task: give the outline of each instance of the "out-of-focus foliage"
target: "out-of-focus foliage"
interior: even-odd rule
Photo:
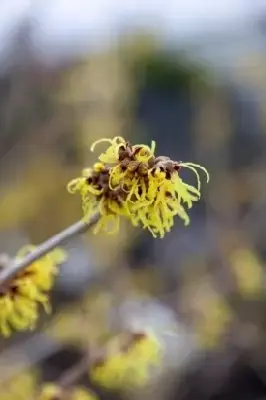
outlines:
[[[66,395],[69,400],[96,400],[97,396],[85,389],[80,387],[68,388],[65,390],[61,388],[55,384],[45,384],[42,388],[41,393],[39,397],[39,400],[47,400],[60,399],[64,400],[66,397]]]
[[[239,248],[234,251],[229,261],[236,281],[237,292],[245,298],[248,298],[264,296],[263,290],[264,286],[265,278],[265,271],[263,270],[263,266],[258,256],[255,252],[250,249],[246,248]]]
[[[101,342],[112,335],[109,315],[114,301],[114,296],[113,296],[102,288],[95,287],[89,291],[85,298],[78,302],[78,304],[67,307],[58,313],[45,330],[48,335],[63,342],[69,343],[73,343],[80,346],[85,346],[89,344],[96,344],[100,341]]]
[[[13,378],[6,382],[0,385],[0,395],[1,399],[6,400],[27,400],[33,398],[37,387],[37,372],[30,370],[29,371],[23,372],[17,375]]]
[[[197,285],[195,285],[189,295],[191,299],[192,307],[192,314],[195,319],[195,331],[199,338],[200,344],[208,348],[216,347],[220,343],[222,335],[226,332],[228,325],[232,320],[233,316],[232,311],[226,300],[222,296],[217,293],[214,286],[210,281],[208,283],[208,276],[204,276],[201,282],[197,280]]]
[[[133,75],[137,76],[138,81],[140,75],[145,83],[145,86],[168,93],[198,89],[207,84],[205,72],[198,67],[196,67],[194,63],[185,59],[180,59],[173,57],[173,55],[163,51],[157,51],[151,54],[147,54],[140,58],[137,58],[133,64]]]

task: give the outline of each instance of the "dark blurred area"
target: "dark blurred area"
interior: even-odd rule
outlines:
[[[162,239],[155,239],[149,234],[123,224],[117,237],[95,236],[88,232],[65,246],[69,254],[68,261],[63,265],[52,294],[53,316],[42,318],[37,333],[14,335],[10,341],[2,341],[1,348],[10,351],[15,358],[9,364],[11,377],[20,373],[12,370],[26,354],[25,368],[35,368],[41,380],[54,380],[79,360],[89,342],[96,342],[134,323],[151,325],[159,335],[173,328],[178,333],[174,341],[164,338],[171,360],[166,357],[163,377],[159,384],[162,389],[136,396],[180,400],[261,400],[266,398],[266,268],[266,145],[266,75],[265,18],[262,12],[230,31],[226,26],[217,33],[210,28],[206,35],[195,34],[193,40],[168,40],[152,29],[136,29],[130,33],[121,33],[109,46],[87,46],[87,37],[78,47],[69,40],[69,46],[58,39],[57,46],[43,49],[34,30],[45,7],[41,2],[39,18],[24,17],[9,30],[8,40],[0,60],[0,251],[15,255],[19,248],[28,243],[38,244],[80,218],[81,210],[79,199],[68,195],[65,184],[94,161],[95,155],[90,152],[90,144],[101,137],[122,136],[135,143],[149,143],[156,140],[156,153],[180,161],[188,161],[204,165],[210,171],[211,179],[208,185],[203,184],[202,200],[191,209],[191,224],[186,229],[177,218],[174,230]],[[47,344],[37,340],[34,346],[23,344],[41,332],[47,339]],[[45,348],[52,342],[53,354],[45,356]],[[98,389],[100,397],[112,399],[114,394],[103,393]],[[0,370],[5,369],[5,358],[0,355]],[[52,30],[46,42],[53,43]],[[185,173],[181,176],[191,181],[193,177]],[[64,14],[64,1],[60,10]]]

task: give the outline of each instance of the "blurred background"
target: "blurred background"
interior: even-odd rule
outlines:
[[[87,233],[72,240],[65,247],[69,254],[68,260],[62,267],[52,294],[53,316],[41,318],[37,332],[17,335],[0,343],[0,399],[28,400],[34,383],[56,379],[79,360],[89,343],[97,343],[128,327],[136,329],[151,326],[164,341],[166,352],[161,376],[156,384],[141,393],[129,393],[129,398],[154,398],[170,400],[261,400],[266,398],[266,145],[266,2],[239,0],[162,0],[139,1],[103,0],[92,3],[85,0],[58,0],[54,1],[28,0],[2,0],[0,7],[0,251],[15,255],[19,248],[28,243],[38,244],[81,218],[80,198],[67,194],[66,183],[79,174],[82,168],[94,162],[95,157],[90,151],[91,143],[101,137],[122,136],[136,144],[157,141],[157,154],[169,156],[174,159],[202,164],[211,172],[210,185],[203,185],[203,200],[192,209],[190,226],[186,229],[177,218],[174,230],[162,239],[154,239],[149,235],[124,223],[118,236],[97,236]],[[98,390],[101,398],[111,399],[113,395]]]

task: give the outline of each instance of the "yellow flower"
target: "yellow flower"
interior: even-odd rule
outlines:
[[[190,220],[186,210],[191,208],[194,202],[200,199],[201,180],[197,169],[203,170],[209,181],[209,174],[205,168],[196,164],[173,161],[167,157],[155,157],[155,142],[153,141],[150,146],[138,144],[132,145],[120,136],[113,139],[100,139],[91,146],[92,152],[97,144],[107,142],[111,144],[104,153],[100,154],[98,163],[91,169],[83,171],[83,177],[75,179],[69,183],[68,188],[71,193],[78,191],[81,193],[84,215],[89,218],[99,209],[102,216],[95,230],[96,233],[111,220],[116,223],[114,231],[118,230],[119,217],[125,217],[131,221],[134,226],[139,226],[150,231],[154,237],[163,237],[165,233],[170,231],[174,223],[174,216],[179,216],[187,226]],[[197,179],[197,187],[185,183],[179,176],[181,168],[187,168],[193,171]]]
[[[102,229],[110,233],[116,233],[119,228],[120,216],[127,217],[129,214],[124,200],[125,194],[119,187],[114,190],[110,189],[109,184],[109,178],[110,170],[103,163],[96,163],[92,169],[84,169],[82,173],[82,177],[77,178],[68,183],[68,191],[71,193],[79,192],[81,196],[83,210],[85,218],[88,220],[99,210],[101,217],[94,227],[94,233],[98,233]]]
[[[151,147],[142,144],[133,146],[122,137],[114,137],[114,139],[102,138],[93,143],[91,147],[91,151],[94,151],[95,147],[99,144],[103,142],[107,142],[111,144],[107,150],[99,156],[99,160],[103,163],[108,164],[116,164],[126,158],[130,159],[133,155],[135,161],[140,162],[147,162],[154,157],[155,146],[155,142],[152,141]]]
[[[207,281],[200,285],[193,301],[195,301],[195,309],[199,314],[199,318],[196,322],[195,329],[200,344],[205,348],[213,348],[220,344],[222,335],[225,334],[229,325],[233,319],[233,312],[224,297],[217,293],[210,282]]]
[[[27,400],[33,397],[36,386],[37,378],[36,374],[32,371],[28,371],[19,374],[15,376],[6,382],[2,382],[0,386],[0,400]]]
[[[92,400],[96,400],[97,398],[94,394],[88,391],[81,387],[71,387],[64,390],[64,389],[57,385],[52,383],[48,383],[44,385],[43,386],[40,395],[38,399],[39,400]]]
[[[42,304],[47,313],[50,311],[49,300],[46,292],[52,287],[57,270],[57,265],[63,262],[66,258],[66,254],[61,249],[56,249],[36,261],[19,273],[0,289],[0,331],[3,336],[9,336],[13,329],[21,331],[26,330],[31,330],[35,328],[38,318],[38,304]],[[26,246],[19,251],[16,257],[18,261],[24,257],[29,252],[36,248],[33,246]],[[8,268],[9,263],[2,266]]]
[[[240,248],[231,255],[230,260],[230,264],[232,269],[235,276],[237,288],[240,294],[246,297],[250,297],[257,296],[261,293],[263,285],[264,275],[264,271],[259,259],[256,254],[247,248]]]
[[[52,400],[55,398],[56,398],[60,399],[61,395],[61,388],[54,384],[48,383],[44,385],[43,384],[39,398],[39,400]]]
[[[133,336],[133,342],[128,348],[113,354],[112,354],[104,360],[98,363],[91,368],[90,373],[91,378],[97,383],[110,389],[119,389],[133,387],[143,387],[149,380],[151,367],[158,365],[160,361],[162,350],[161,345],[153,334],[147,334],[137,334]]]

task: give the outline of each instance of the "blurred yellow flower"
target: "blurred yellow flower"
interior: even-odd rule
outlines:
[[[237,288],[240,294],[246,297],[258,295],[262,289],[263,280],[265,279],[264,271],[259,259],[256,254],[247,248],[240,248],[233,253],[230,258],[230,264],[233,272],[235,276]]]
[[[37,380],[34,371],[28,371],[19,374],[10,380],[6,383],[2,383],[0,386],[0,400],[27,400],[33,397],[36,386]]]
[[[135,335],[135,338],[130,346],[122,351],[113,352],[102,361],[91,367],[90,372],[90,377],[97,383],[107,388],[112,389],[135,387],[143,387],[148,383],[151,371],[151,367],[158,366],[161,360],[162,352],[162,347],[160,343],[154,335],[145,333],[143,334]]]
[[[66,253],[60,249],[56,249],[37,260],[25,269],[19,273],[0,289],[0,305],[1,309],[0,316],[0,331],[3,336],[10,336],[12,329],[21,331],[35,328],[38,317],[38,304],[42,304],[46,312],[50,312],[49,300],[46,292],[50,290],[52,286],[58,269],[57,265],[63,262],[66,258]],[[16,258],[19,261],[28,253],[36,248],[33,246],[26,246],[19,251]],[[2,267],[8,269],[9,262]]]
[[[91,150],[94,151],[95,146],[102,142],[107,142],[111,144],[104,153],[100,154],[98,163],[91,169],[84,170],[82,177],[73,180],[68,184],[68,189],[71,193],[80,192],[82,200],[84,215],[88,219],[99,209],[102,217],[95,229],[96,233],[111,220],[115,223],[114,233],[118,230],[119,216],[129,218],[134,226],[139,226],[150,231],[154,237],[163,237],[165,233],[170,231],[174,223],[174,216],[179,216],[187,226],[190,220],[185,208],[190,209],[195,201],[200,199],[201,180],[197,169],[203,170],[209,181],[209,174],[205,168],[196,164],[173,161],[167,157],[155,157],[155,142],[153,141],[150,146],[140,144],[132,145],[120,136],[113,139],[100,139],[92,145]],[[197,179],[197,187],[187,184],[179,177],[180,168],[187,168],[193,171]]]
[[[195,328],[197,336],[201,345],[206,348],[211,348],[215,347],[219,344],[221,337],[226,331],[226,329],[233,317],[233,313],[225,298],[216,292],[210,283],[205,282],[198,292],[194,299],[195,303],[195,308],[199,315]]]
[[[81,387],[71,387],[64,390],[59,386],[55,384],[51,383],[46,383],[48,384],[43,385],[38,400],[92,400],[96,400],[97,396],[96,395]]]
[[[198,333],[200,340],[204,347],[210,348],[214,347],[219,344],[220,339],[221,341],[221,336],[225,331],[227,325],[230,321],[232,317],[232,313],[231,310],[223,299],[217,299],[209,303],[205,310],[205,319],[202,323],[198,325]]]

